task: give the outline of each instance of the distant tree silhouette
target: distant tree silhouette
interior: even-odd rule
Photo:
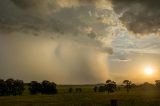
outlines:
[[[128,80],[124,80],[123,83],[124,85],[125,83],[125,88],[127,89],[127,93],[129,93],[129,92],[132,87],[132,82]]]
[[[0,96],[2,96],[6,95],[7,87],[6,82],[2,79],[0,79]]]
[[[13,94],[14,93],[13,89],[14,91],[14,79],[10,78],[11,79],[8,79],[5,81],[7,85],[7,92],[6,92],[8,96]]]
[[[93,90],[95,91],[93,92],[97,92],[98,88],[97,86],[94,86]]]
[[[22,94],[24,90],[24,84],[22,80],[15,80],[13,86],[13,95],[22,95]]]
[[[108,83],[113,82],[111,80],[107,80],[106,83]]]
[[[41,84],[42,89],[41,87],[41,93],[44,94],[56,94],[57,93],[56,84],[54,82],[50,82],[46,80],[44,80]]]
[[[105,87],[106,85],[106,90],[109,94],[110,93],[114,92],[117,88],[116,82],[111,80],[107,80],[106,83]]]
[[[46,94],[54,94],[58,93],[57,89],[56,88],[56,84],[54,82],[50,82],[46,80],[45,80],[41,83],[36,82],[38,81],[31,81],[31,83],[29,83],[29,88],[30,94],[34,95],[39,93]]]
[[[154,85],[148,82],[145,82],[139,86],[145,89],[149,89],[155,87]]]
[[[69,88],[68,92],[71,93],[73,92],[73,88]]]
[[[155,84],[157,88],[160,88],[160,80],[156,80],[155,83],[157,84]]]
[[[5,82],[3,79],[0,79],[0,96],[7,96],[14,95],[12,96],[18,95],[22,95],[23,91],[25,90],[24,85],[24,84],[23,80],[15,80],[11,78],[9,80],[8,78]],[[45,94],[56,94],[58,92],[56,88],[56,84],[54,82],[50,82],[45,80],[41,83],[36,82],[38,81],[32,81],[27,85],[29,86],[29,90],[30,94],[34,94],[32,95],[40,93]]]
[[[0,96],[4,96],[17,95],[22,95],[22,94],[24,90],[24,84],[22,80],[15,80],[11,78],[9,80],[8,78],[5,82],[3,79],[0,79]]]
[[[41,84],[36,81],[31,81],[29,84],[29,88],[30,94],[34,95],[40,93],[41,91]]]
[[[133,88],[137,87],[137,85],[133,83],[131,84],[131,88]]]
[[[105,92],[106,91],[106,87],[101,85],[101,86],[98,87],[98,91],[101,92]]]
[[[75,89],[77,93],[81,93],[82,92],[82,88],[77,88]]]

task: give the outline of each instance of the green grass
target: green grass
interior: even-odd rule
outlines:
[[[29,95],[29,94],[28,90],[25,90],[24,94],[21,96],[10,96],[0,97],[0,106],[58,106],[56,105],[61,106],[110,106],[110,100],[113,99],[117,99],[118,101],[118,106],[160,106],[160,91],[158,90],[153,89],[147,90],[140,88],[136,88],[132,89],[128,94],[125,89],[120,89],[122,90],[111,94],[105,93],[97,93],[93,92],[93,86],[88,85],[84,86],[71,86],[59,85],[58,88],[58,94],[54,95],[40,95],[42,94],[34,95]],[[82,93],[78,93],[74,92],[72,93],[68,93],[68,89],[71,87],[73,88],[80,87],[82,88]]]

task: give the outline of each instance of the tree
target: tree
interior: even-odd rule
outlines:
[[[130,90],[132,86],[132,82],[128,80],[124,80],[123,83],[123,85],[124,83],[127,90],[127,93],[129,93],[129,89]]]
[[[29,88],[30,94],[34,95],[40,93],[41,91],[41,84],[36,81],[31,81],[29,84]]]
[[[99,86],[98,89],[99,92],[105,92],[106,91],[106,87],[104,86]]]
[[[10,78],[11,79],[8,79],[5,81],[7,86],[6,89],[7,89],[6,93],[9,97],[9,95],[13,95],[14,91],[13,92],[14,88],[13,85],[14,87],[14,79]]]
[[[98,87],[96,86],[95,85],[93,89],[95,93],[96,92],[97,92]]]
[[[77,88],[75,89],[76,93],[81,93],[82,92],[82,88]]]
[[[22,95],[22,94],[24,90],[24,84],[22,80],[15,80],[13,86],[13,95]]]
[[[56,88],[56,84],[54,82],[50,82],[46,80],[45,80],[41,83],[36,82],[38,81],[31,81],[29,84],[29,90],[32,95],[39,94],[37,93],[48,94],[54,94],[58,93],[57,89]]]
[[[157,88],[160,88],[160,80],[156,80],[155,83],[157,84],[155,84]]]
[[[115,91],[117,87],[116,82],[115,82],[111,80],[107,80],[106,83],[105,87],[106,85],[106,91],[109,93],[111,93]]]
[[[5,81],[2,79],[0,79],[0,96],[2,96],[6,95],[6,90],[7,86]]]
[[[56,94],[57,93],[56,84],[53,82],[51,82],[44,80],[41,84],[42,89],[41,87],[41,93],[44,94]]]
[[[108,83],[113,82],[111,80],[107,80],[106,83]]]
[[[15,80],[11,78],[9,79],[8,79],[5,81],[1,79],[0,82],[0,96],[4,96],[7,95],[5,96],[16,95],[22,95],[22,94],[24,90],[24,84],[22,80]]]
[[[69,88],[68,92],[71,93],[73,92],[73,88]]]

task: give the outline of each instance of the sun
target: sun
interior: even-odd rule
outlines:
[[[147,75],[151,75],[155,72],[154,71],[152,67],[147,67],[144,69],[144,73]]]

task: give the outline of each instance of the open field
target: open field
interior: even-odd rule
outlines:
[[[146,90],[141,88],[136,88],[132,89],[128,94],[125,89],[121,89],[121,90],[114,93],[109,93],[111,94],[105,93],[98,93],[100,92],[95,93],[93,90],[93,86],[86,86],[88,85],[82,86],[71,86],[59,85],[58,88],[58,94],[54,95],[40,95],[42,94],[34,95],[29,95],[29,93],[26,89],[22,96],[10,96],[0,97],[0,106],[57,106],[55,105],[62,106],[110,106],[110,100],[113,99],[117,99],[118,101],[118,106],[160,106],[160,90],[150,89]],[[82,88],[82,93],[78,93],[74,92],[72,93],[68,93],[68,89],[71,87],[73,88],[80,87]]]

